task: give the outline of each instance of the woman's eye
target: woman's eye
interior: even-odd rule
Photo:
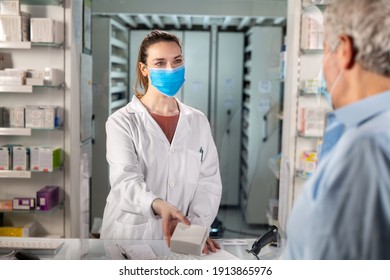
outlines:
[[[179,59],[175,60],[176,65],[177,64],[179,64],[183,63],[183,60],[182,59]]]

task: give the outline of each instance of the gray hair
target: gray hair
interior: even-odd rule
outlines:
[[[333,0],[331,4],[327,6],[325,14],[325,39],[331,50],[335,50],[338,44],[338,35],[345,34],[352,38],[354,49],[356,54],[355,59],[364,69],[390,78],[390,0]]]

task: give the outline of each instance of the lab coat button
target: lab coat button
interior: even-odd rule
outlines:
[[[174,182],[170,182],[169,185],[170,187],[174,187],[175,185],[175,183]]]

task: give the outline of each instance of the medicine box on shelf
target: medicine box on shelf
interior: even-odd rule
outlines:
[[[27,197],[17,197],[13,199],[13,210],[34,210],[36,205],[36,203],[35,198]]]
[[[10,168],[10,152],[8,147],[0,147],[0,170],[9,170]]]
[[[37,227],[37,223],[34,221],[19,226],[18,225],[2,226],[0,226],[0,236],[5,237],[32,237],[36,236]]]
[[[46,172],[52,172],[55,168],[59,168],[62,164],[62,148],[44,147],[30,147],[30,167],[31,171]]]
[[[63,42],[63,24],[50,18],[31,18],[31,42],[54,43],[59,44]]]
[[[49,210],[58,205],[59,203],[59,187],[57,186],[46,186],[38,191],[37,194],[37,210],[41,210],[44,211]]]

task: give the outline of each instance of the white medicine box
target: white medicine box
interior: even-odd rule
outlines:
[[[7,0],[1,0],[0,3],[0,14],[3,15],[20,15],[20,1],[16,0],[9,1]]]
[[[42,110],[37,106],[27,106],[25,110],[25,116],[26,114],[25,123],[26,128],[44,128],[44,111]]]
[[[0,41],[18,42],[23,41],[30,41],[30,14],[20,12],[20,15],[0,15]]]
[[[23,128],[25,123],[25,108],[23,107],[12,107],[14,108],[10,108],[10,127],[19,128]]]
[[[29,161],[28,150],[26,147],[20,146],[15,146],[13,147],[12,156],[12,169],[14,170],[23,171],[28,170],[28,165]]]
[[[30,147],[30,167],[31,171],[44,172],[52,172],[56,168],[60,167],[62,164],[62,150],[59,148],[45,147],[41,147],[37,146],[35,147]]]
[[[9,148],[7,147],[0,147],[0,170],[9,170],[10,166],[10,157]]]
[[[37,42],[52,43],[61,44],[64,39],[64,34],[63,23],[54,20],[50,18],[31,18],[31,42]]]

